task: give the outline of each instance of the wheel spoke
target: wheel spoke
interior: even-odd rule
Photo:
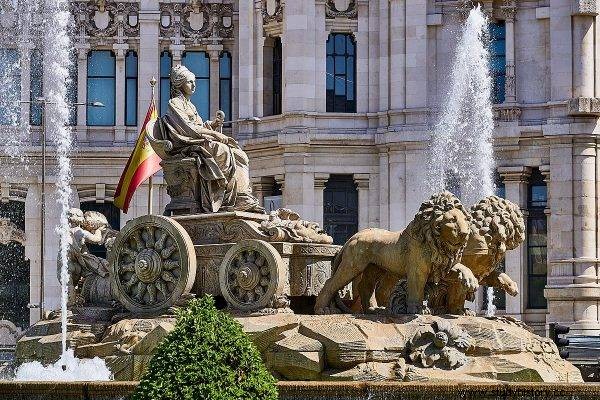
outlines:
[[[169,260],[163,262],[163,268],[166,270],[173,270],[178,268],[179,266],[180,268],[180,262],[178,261]]]
[[[167,238],[167,233],[164,231],[162,231],[161,230],[159,239],[156,241],[154,246],[157,251],[163,250],[164,244]]]
[[[127,291],[130,291],[132,286],[140,281],[139,280],[137,276],[138,275],[133,274],[130,278],[124,285],[126,287]]]
[[[163,260],[170,258],[177,248],[177,246],[176,245],[172,245],[167,248],[161,251],[161,256]]]
[[[169,282],[176,283],[176,279],[173,274],[172,274],[168,271],[163,271],[161,275],[162,279],[165,281]]]
[[[140,302],[142,302],[146,290],[146,284],[142,283],[144,282],[139,282],[137,285],[137,292],[135,296],[136,299]]]
[[[156,302],[156,298],[157,290],[155,284],[149,284],[147,285],[148,299],[148,303],[151,304],[155,303]]]
[[[141,230],[137,230],[132,236],[133,239],[137,248],[137,250],[138,252],[144,249],[145,248],[144,241],[141,234]]]
[[[147,237],[146,242],[146,248],[151,249],[149,248],[153,248],[155,244],[154,235],[154,227],[150,226],[147,226],[145,230],[146,230]]]

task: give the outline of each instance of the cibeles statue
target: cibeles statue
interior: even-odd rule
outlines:
[[[105,216],[97,211],[83,211],[73,207],[69,212],[68,218],[70,227],[70,231],[67,255],[67,262],[69,277],[69,302],[73,305],[111,305],[114,301],[112,293],[112,283],[109,276],[107,260],[91,253],[88,247],[89,244],[103,245],[110,251],[116,235],[118,232],[111,229]],[[61,270],[59,261],[58,276],[60,281]]]
[[[214,121],[203,121],[190,99],[196,88],[195,75],[184,66],[178,65],[171,70],[171,93],[167,112],[153,128],[153,137],[149,138],[154,149],[163,160],[162,164],[168,187],[168,192],[172,199],[164,212],[168,215],[203,213],[215,213],[221,211],[244,211],[265,213],[257,198],[253,196],[249,176],[249,161],[247,156],[234,139],[222,133],[224,114],[219,110]]]

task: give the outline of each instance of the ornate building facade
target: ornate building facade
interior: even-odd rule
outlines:
[[[169,95],[169,69],[180,62],[196,73],[198,90],[193,100],[204,119],[223,109],[231,123],[230,133],[240,139],[250,157],[254,190],[268,208],[284,206],[298,211],[304,218],[322,223],[339,244],[360,228],[375,227],[397,230],[404,228],[428,194],[424,186],[427,142],[446,93],[456,39],[471,2],[448,0],[191,0],[96,1],[72,0],[74,58],[70,93],[72,103],[102,102],[106,107],[74,106],[72,122],[77,149],[73,158],[74,205],[105,212],[115,227],[147,212],[148,185],[138,189],[128,215],[121,214],[111,204],[118,179],[137,136],[152,95],[149,79],[157,78],[156,99],[163,111]],[[521,319],[542,332],[550,322],[568,323],[573,334],[600,334],[599,210],[600,168],[597,133],[600,108],[600,68],[597,64],[598,6],[596,0],[479,0],[490,20],[491,66],[494,80],[495,124],[494,138],[498,191],[522,207],[527,219],[527,241],[506,256],[505,270],[521,287],[518,297],[497,296],[498,312]],[[21,306],[40,303],[39,196],[40,110],[24,105],[19,110],[20,119],[32,124],[23,147],[30,163],[29,174],[0,174],[1,196],[0,217],[10,218],[27,233],[22,259],[30,274],[20,283]],[[44,301],[46,309],[57,307],[59,290],[55,272],[57,240],[52,230],[57,216],[48,211],[44,257]],[[27,101],[40,86],[31,72],[37,63],[35,48],[17,48],[3,43],[5,57],[13,51],[20,66],[17,82],[21,100]],[[154,210],[162,210],[169,199],[163,183],[157,175],[153,196]],[[53,161],[49,156],[48,185],[54,180]],[[28,310],[31,323],[39,318],[39,309]],[[485,302],[482,293],[474,306],[481,311]],[[17,291],[5,278],[6,293]],[[5,166],[15,162],[3,156]]]

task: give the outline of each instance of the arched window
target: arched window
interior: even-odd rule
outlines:
[[[209,119],[210,109],[210,62],[208,54],[203,51],[186,51],[182,57],[182,64],[195,74],[196,78],[196,90],[191,99],[202,119],[205,120]]]
[[[87,63],[87,102],[100,102],[104,104],[104,107],[97,107],[87,106],[87,125],[96,126],[111,126],[115,125],[115,57],[112,51],[106,50],[89,51]]]
[[[30,125],[38,126],[41,125],[42,119],[42,104],[35,102],[36,99],[43,96],[43,59],[41,51],[35,48],[31,53],[30,70]]]
[[[273,68],[272,66],[273,74],[272,82],[273,90],[273,115],[278,115],[282,113],[282,47],[281,38],[277,37],[279,38],[275,38],[273,50]]]
[[[493,82],[493,103],[503,103],[505,99],[506,62],[506,54],[505,35],[506,31],[505,26],[505,21],[497,21],[489,25],[490,39],[490,65]]]
[[[29,310],[27,307],[30,297],[30,263],[25,257],[25,249],[23,245],[16,241],[9,241],[7,244],[0,243],[0,319],[7,319],[23,329],[29,327]],[[0,203],[0,218],[7,219],[19,229],[25,231],[25,206],[24,202],[16,201],[10,201],[6,203]]]
[[[0,79],[4,82],[8,82],[2,89],[2,93],[0,96],[0,125],[17,125],[20,120],[20,106],[19,101],[21,97],[21,88],[20,63],[19,54],[16,49],[0,49]]]
[[[137,126],[137,95],[138,73],[138,57],[136,51],[128,51],[125,60],[125,125],[130,126]]]
[[[333,33],[329,35],[326,46],[327,53],[326,68],[326,112],[356,112],[356,100],[355,96],[356,88],[356,44],[352,34]]]
[[[343,245],[352,235],[358,231],[358,191],[352,175],[331,175],[325,186],[323,195],[324,229],[329,235],[333,237],[335,244]]]
[[[528,285],[527,297],[528,301],[528,308],[535,309],[545,309],[547,304],[544,294],[544,290],[547,280],[547,218],[544,211],[547,205],[547,187],[545,182],[543,176],[538,169],[534,169],[529,180],[528,191],[527,241],[527,265],[528,277],[527,281]]]
[[[159,104],[161,116],[166,114],[168,107],[168,102],[170,98],[170,73],[172,66],[172,59],[171,54],[167,51],[162,51],[160,58],[160,104]]]
[[[101,203],[94,201],[86,201],[81,203],[80,208],[83,211],[96,211],[102,213],[106,218],[112,228],[116,230],[120,230],[120,210],[111,202],[105,202]],[[106,249],[104,246],[94,245],[88,245],[90,252],[95,255],[102,258],[106,258]]]
[[[219,100],[220,104],[219,107],[225,114],[225,120],[229,122],[232,118],[232,58],[229,52],[226,51],[221,53],[219,61],[219,80],[220,84],[219,91]]]

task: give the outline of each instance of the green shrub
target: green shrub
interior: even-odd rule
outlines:
[[[173,331],[159,344],[147,370],[131,400],[203,400],[276,400],[278,396],[275,380],[265,367],[258,351],[242,329],[241,325],[225,313],[216,309],[212,297],[207,296],[191,301],[188,307],[178,312],[176,325]]]

